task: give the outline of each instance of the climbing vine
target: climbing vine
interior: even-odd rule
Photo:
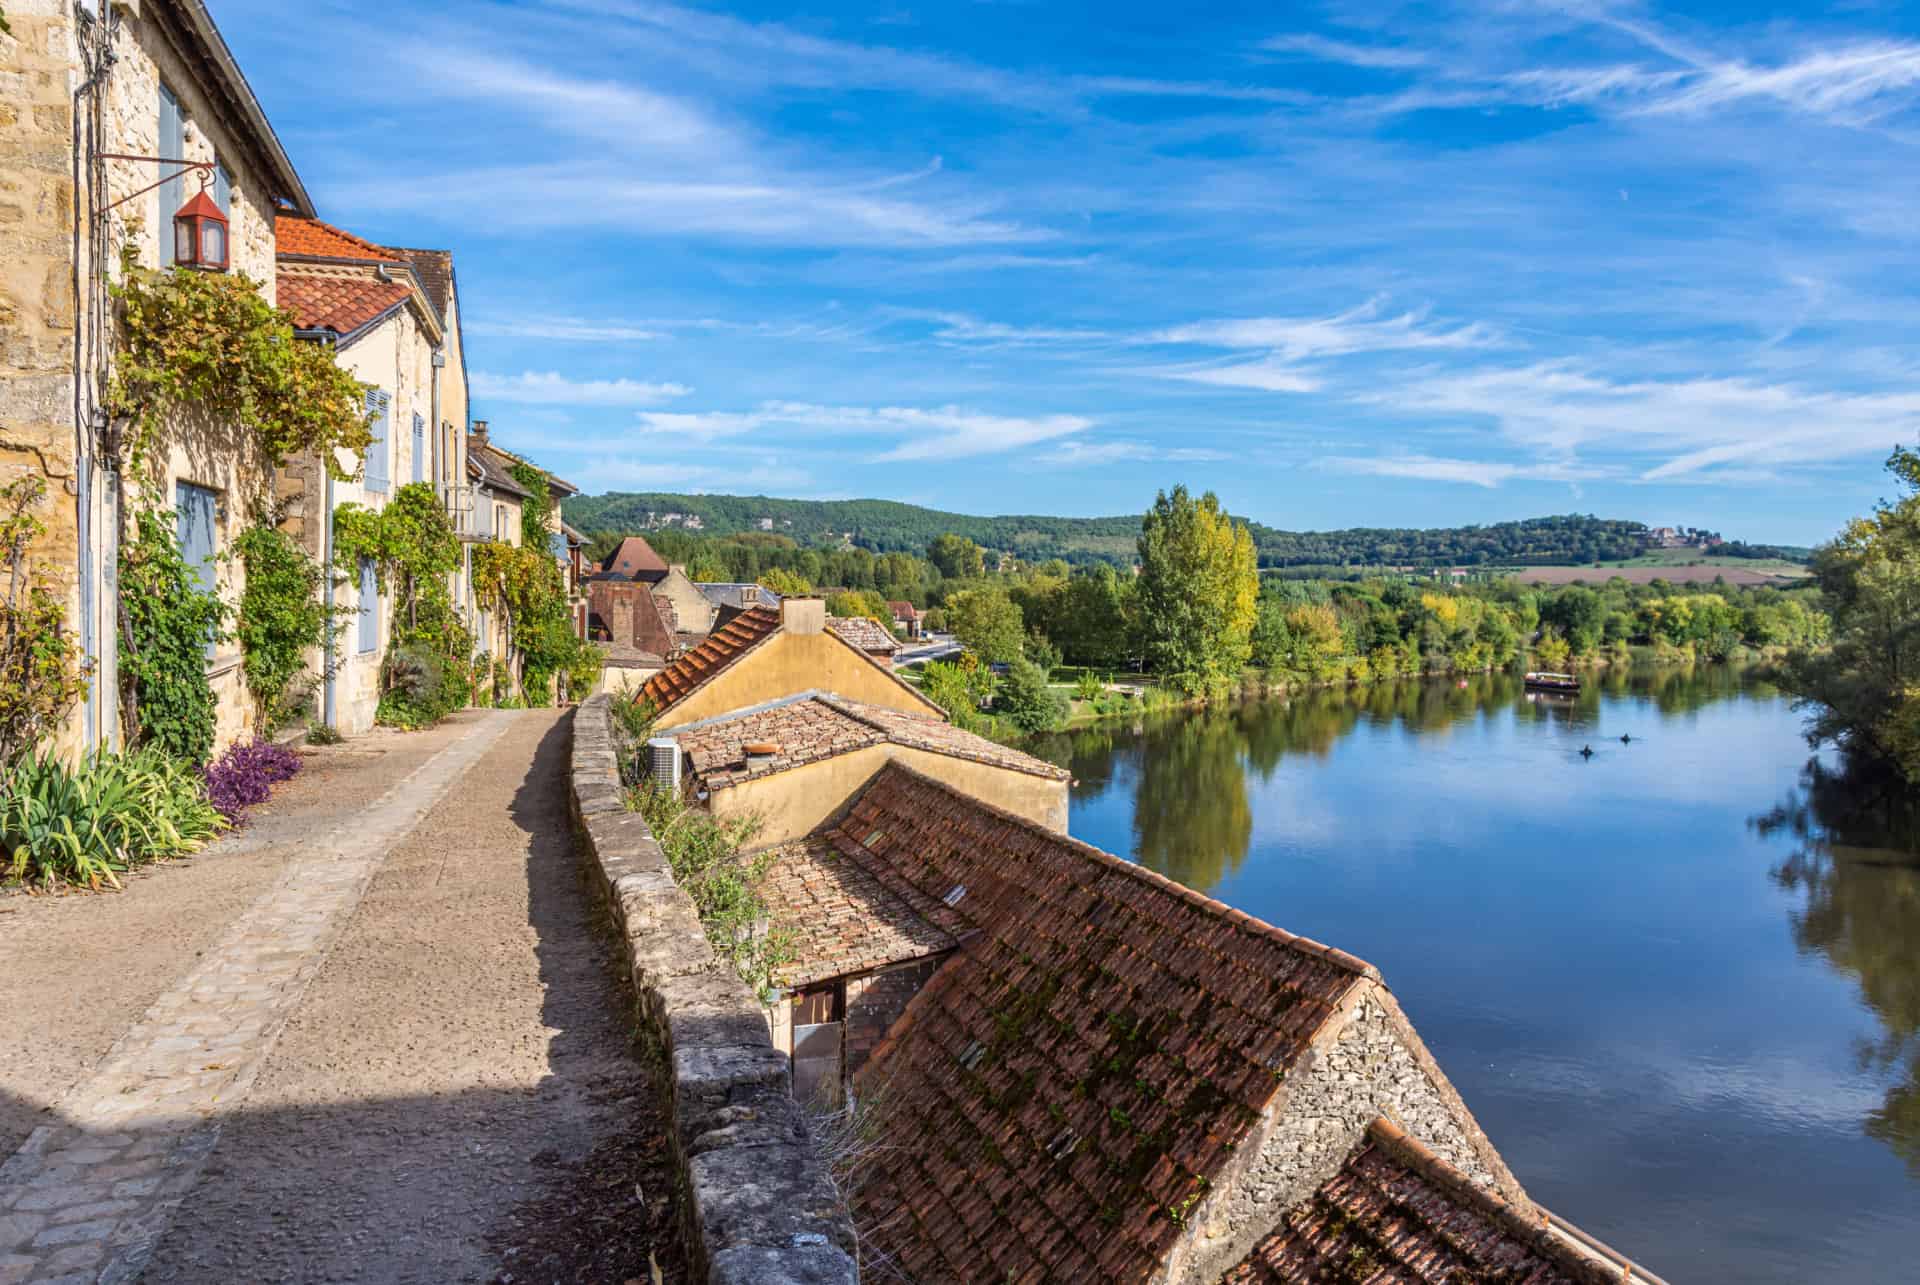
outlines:
[[[255,733],[267,735],[290,720],[306,702],[321,674],[308,676],[308,656],[320,649],[341,626],[331,624],[320,597],[326,571],[293,539],[264,516],[236,539],[233,554],[244,568],[245,580],[234,630],[242,650],[244,678],[256,697]]]
[[[207,647],[219,640],[228,609],[215,594],[202,589],[181,548],[169,510],[149,509],[135,514],[133,538],[121,548],[120,583],[123,655],[120,667],[123,717],[130,746],[152,745],[178,761],[204,763],[214,742],[216,703],[206,672]]]
[[[245,434],[270,466],[282,464],[292,454],[315,452],[338,479],[352,476],[337,463],[336,449],[361,455],[371,440],[371,418],[364,405],[364,386],[337,364],[326,346],[296,340],[290,316],[273,308],[246,274],[141,267],[136,245],[131,242],[122,251],[122,275],[111,291],[119,303],[120,345],[106,397],[109,414],[127,425],[119,446],[136,467],[180,425],[190,420]]]
[[[522,508],[522,544],[516,547],[501,541],[480,545],[474,551],[473,582],[483,607],[500,611],[508,622],[523,691],[529,704],[545,704],[550,700],[558,678],[562,696],[585,694],[597,680],[605,658],[599,649],[577,636],[569,607],[564,574],[550,549],[547,525],[553,507],[546,473],[524,462],[513,465],[513,476],[532,497]]]
[[[356,578],[361,557],[373,562],[377,586],[392,595],[390,643],[382,666],[381,697],[376,716],[381,722],[404,727],[424,726],[465,705],[472,695],[471,651],[474,642],[455,609],[447,581],[461,563],[459,540],[431,483],[403,485],[382,510],[345,502],[335,509],[335,567],[342,575]]]
[[[45,480],[33,473],[0,489],[0,572],[5,578],[5,602],[0,607],[0,771],[10,770],[20,757],[51,732],[86,691],[88,677],[65,626],[65,608],[28,564],[28,551],[45,530],[33,512],[45,495]]]

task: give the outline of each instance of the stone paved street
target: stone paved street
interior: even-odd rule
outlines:
[[[276,1229],[253,1226],[247,1197],[206,1217],[207,1185],[250,1163],[263,1143],[252,1103],[257,1079],[276,1062],[276,1046],[316,989],[326,1019],[301,1031],[298,1063],[311,1066],[360,1034],[351,1027],[369,1013],[416,1014],[420,1003],[397,995],[391,979],[428,973],[462,947],[501,954],[532,999],[517,1006],[498,996],[498,1042],[532,1055],[490,1057],[487,1047],[462,1049],[457,1069],[408,1059],[410,1047],[440,1044],[436,1027],[387,1027],[369,1047],[347,1048],[347,1062],[398,1063],[380,1096],[432,1100],[484,1080],[493,1060],[535,1086],[547,1077],[551,1033],[541,1019],[540,936],[528,922],[536,872],[569,907],[567,936],[589,959],[571,983],[596,1011],[616,1004],[592,966],[593,945],[582,892],[574,876],[557,760],[564,760],[563,722],[553,711],[463,715],[466,724],[361,809],[305,836],[276,879],[220,931],[0,1166],[0,1283],[134,1281],[154,1262],[157,1279],[462,1279],[484,1271],[479,1245],[500,1209],[471,1205],[467,1225],[436,1230],[459,1240],[460,1272],[441,1246],[425,1261],[377,1266],[351,1228],[309,1225],[300,1258],[235,1262],[232,1243],[272,1246]],[[343,941],[357,955],[369,889],[425,859],[447,895],[437,904],[395,907],[417,931],[383,958],[332,960]],[[354,1135],[361,1086],[335,1077],[306,1095],[335,1108],[327,1129],[348,1147],[378,1144]],[[483,926],[457,912],[469,878],[482,892],[498,884],[513,892]],[[169,879],[191,880],[228,858],[217,848],[188,866],[139,879],[120,898],[136,898]],[[462,1147],[475,1156],[492,1154],[485,1119],[458,1120]],[[625,1061],[617,1011],[602,1017],[615,1063]],[[68,898],[57,909],[70,915],[119,898]],[[315,1176],[336,1187],[356,1182],[342,1156],[343,1168]],[[198,1219],[178,1251],[171,1242],[178,1216]],[[0,943],[0,968],[15,977],[18,963]],[[195,1257],[202,1244],[218,1248],[218,1265]],[[405,740],[393,739],[394,766],[406,765]],[[328,1248],[324,1273],[313,1259],[316,1245]],[[298,813],[271,822],[299,829]],[[231,860],[248,860],[240,838]],[[60,962],[84,970],[88,959]]]

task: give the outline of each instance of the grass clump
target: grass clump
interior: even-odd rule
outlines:
[[[138,865],[195,851],[230,824],[206,797],[199,769],[150,748],[127,753],[93,755],[74,768],[51,754],[27,756],[14,765],[0,794],[0,875],[9,880],[43,888],[121,886],[119,876]]]

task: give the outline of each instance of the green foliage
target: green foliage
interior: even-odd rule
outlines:
[[[198,771],[155,748],[130,753],[94,755],[74,769],[50,755],[31,755],[14,765],[0,791],[0,870],[10,882],[26,882],[40,887],[121,885],[118,876],[138,864],[192,852],[227,826],[226,819],[206,801]]]
[[[808,577],[795,571],[774,567],[762,572],[756,582],[782,596],[803,596],[812,592],[812,585]]]
[[[172,269],[156,271],[138,266],[137,248],[130,242],[123,253],[121,279],[112,289],[120,305],[121,341],[107,393],[108,411],[131,424],[124,448],[137,466],[189,409],[207,422],[232,427],[260,452],[264,464],[279,465],[290,455],[314,451],[338,478],[351,476],[335,462],[336,449],[362,455],[371,440],[370,417],[364,406],[364,387],[334,361],[330,348],[295,340],[290,316],[273,308],[245,274]]]
[[[122,547],[120,558],[120,605],[123,633],[120,672],[123,689],[122,708],[130,746],[152,745],[176,760],[194,764],[203,763],[211,752],[215,733],[215,699],[206,675],[207,646],[222,637],[220,630],[229,610],[214,594],[202,590],[178,543],[172,511],[149,509],[135,515],[133,539]]]
[[[1065,723],[1069,711],[1066,697],[1049,686],[1046,671],[1030,660],[1020,659],[1012,663],[995,696],[995,711],[1009,719],[1020,732],[1030,734],[1055,730]]]
[[[1815,551],[1812,566],[1832,620],[1830,648],[1803,643],[1789,656],[1782,683],[1811,713],[1807,736],[1812,743],[1830,742],[1861,758],[1891,765],[1910,783],[1920,782],[1920,454],[1903,448],[1895,451],[1887,463],[1906,494],[1849,523],[1833,541]]]
[[[65,630],[64,605],[28,564],[29,549],[45,530],[33,513],[45,494],[45,481],[32,473],[0,489],[0,571],[6,578],[6,598],[0,605],[0,773],[52,732],[86,691],[87,679],[71,635]]]
[[[233,551],[246,573],[234,630],[242,650],[244,676],[257,701],[255,732],[264,735],[286,724],[306,701],[317,678],[295,685],[306,670],[306,655],[323,647],[334,630],[321,600],[324,570],[299,544],[283,532],[261,520],[236,539]]]
[[[967,654],[957,662],[934,662],[925,666],[923,677],[923,693],[942,708],[955,726],[972,731],[984,731],[988,721],[980,712],[980,706],[993,698],[997,685],[993,674],[975,655]]]
[[[557,506],[552,494],[548,474],[533,464],[523,461],[516,461],[507,468],[509,473],[528,494],[521,504],[522,546],[543,549],[548,549],[550,535],[549,524]]]
[[[794,957],[787,933],[758,931],[769,910],[757,890],[773,860],[772,851],[744,857],[740,850],[758,831],[762,822],[752,816],[722,820],[688,805],[677,790],[640,785],[627,794],[628,809],[641,813],[667,858],[675,882],[693,901],[710,944],[759,995],[763,1003],[771,1002],[774,971]]]
[[[1233,682],[1248,659],[1259,584],[1252,539],[1245,526],[1233,523],[1211,492],[1194,501],[1183,485],[1161,493],[1144,519],[1139,544],[1138,616],[1145,656],[1155,671],[1178,689],[1191,694],[1220,694]]]
[[[951,579],[979,578],[985,573],[984,556],[980,547],[973,540],[948,531],[937,537],[927,546],[927,558],[944,577]]]
[[[469,660],[473,642],[453,604],[447,580],[461,564],[460,543],[432,484],[421,482],[401,486],[384,508],[376,510],[348,502],[336,506],[334,522],[335,568],[343,576],[355,576],[361,557],[373,561],[377,585],[392,595],[390,637],[382,674],[377,719],[384,724],[406,728],[429,726],[470,701],[474,686]]]
[[[961,643],[982,659],[991,663],[1009,663],[1022,657],[1025,631],[1021,610],[1003,589],[989,587],[960,591],[948,600],[945,610],[946,623]]]
[[[849,590],[830,595],[825,604],[829,615],[844,618],[866,618],[874,620],[891,629],[892,625],[892,614],[886,599],[873,590]]]
[[[1079,674],[1074,683],[1074,699],[1090,702],[1097,701],[1106,691],[1105,682],[1092,669]]]

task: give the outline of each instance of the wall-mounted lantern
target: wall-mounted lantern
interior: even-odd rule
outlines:
[[[176,265],[223,272],[229,265],[229,220],[203,188],[174,215],[174,261]]]

